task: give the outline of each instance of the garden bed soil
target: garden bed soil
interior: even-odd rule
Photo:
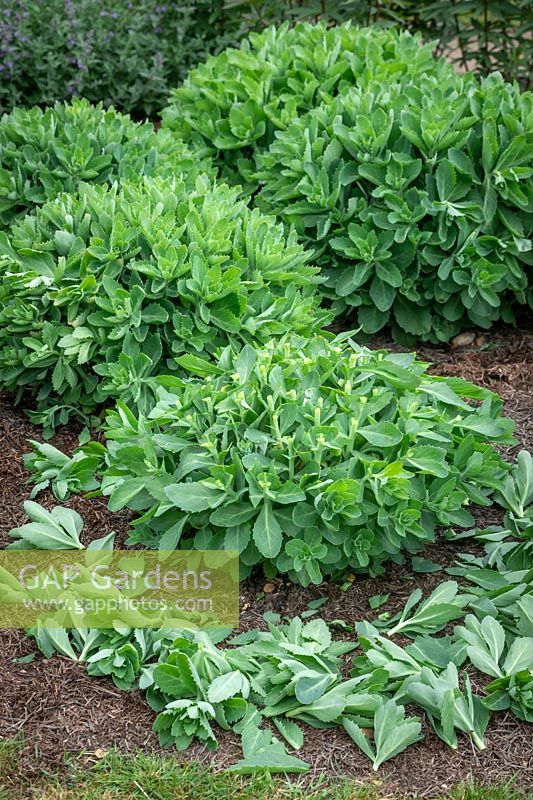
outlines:
[[[26,781],[37,785],[40,773],[65,773],[65,753],[82,766],[93,763],[112,747],[124,752],[159,752],[157,739],[151,728],[155,716],[139,691],[125,692],[116,689],[110,680],[87,677],[83,666],[57,656],[47,661],[38,653],[30,664],[18,659],[35,652],[35,645],[19,631],[0,631],[0,740],[23,736],[20,767]],[[384,765],[376,777],[366,758],[341,729],[323,731],[306,728],[305,745],[299,755],[312,765],[310,778],[325,774],[333,780],[349,777],[361,782],[372,780],[384,796],[400,791],[404,796],[426,798],[446,794],[448,788],[472,777],[482,784],[498,783],[515,778],[518,786],[533,791],[533,729],[507,712],[493,716],[487,731],[487,749],[481,754],[462,736],[457,752],[445,745],[423,721],[425,739]],[[517,422],[517,446],[509,449],[510,454],[524,447],[533,449],[533,399],[531,392],[533,372],[533,332],[501,330],[478,336],[472,344],[464,347],[424,346],[418,350],[418,358],[432,362],[434,373],[464,377],[499,393],[505,402],[505,412]],[[391,595],[386,610],[398,610],[416,585],[428,592],[445,577],[443,573],[413,574],[407,566],[392,566],[383,579],[356,578],[346,592],[337,585],[304,588],[276,580],[263,592],[265,582],[259,575],[241,585],[241,629],[261,626],[263,612],[273,610],[292,617],[303,611],[311,600],[328,594],[330,600],[318,612],[329,620],[341,619],[350,624],[371,614],[367,598],[382,593]],[[27,438],[39,438],[39,432],[5,396],[0,405],[0,500],[1,506],[0,547],[8,543],[7,531],[24,521],[22,502],[29,496],[21,455],[28,450]],[[104,500],[73,497],[66,504],[81,513],[85,521],[84,541],[100,537],[112,529],[118,531],[118,542],[123,544],[128,526],[128,513],[109,514]],[[219,749],[211,754],[195,743],[185,754],[174,753],[178,759],[197,759],[218,769],[235,762],[241,755],[238,737],[218,731]],[[443,566],[451,565],[459,548],[442,540],[426,550],[425,555]],[[52,441],[66,452],[76,446],[77,430],[71,425]],[[476,511],[479,525],[497,524],[502,516],[496,509]],[[383,337],[372,341],[372,346],[401,349]],[[56,503],[47,492],[38,498],[48,508]]]

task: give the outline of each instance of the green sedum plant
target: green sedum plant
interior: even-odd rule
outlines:
[[[70,103],[57,103],[43,111],[39,108],[18,108],[0,119],[0,226],[8,227],[15,218],[26,213],[65,192],[76,192],[81,181],[108,185],[118,179],[139,179],[143,176],[181,176],[193,186],[196,178],[201,172],[212,173],[210,162],[198,154],[192,154],[186,145],[167,131],[160,130],[156,133],[151,123],[138,124],[128,116],[117,112],[112,108],[104,109],[101,104],[94,106],[83,99],[75,99]]]
[[[319,310],[315,289],[317,269],[307,265],[308,256],[292,234],[285,236],[281,224],[238,201],[237,191],[200,176],[193,189],[182,179],[148,179],[110,187],[82,185],[77,195],[62,195],[13,227],[11,237],[0,233],[0,385],[21,395],[27,388],[35,394],[37,407],[31,418],[51,429],[75,414],[87,414],[109,397],[120,397],[124,402],[142,407],[149,396],[149,376],[179,368],[175,359],[185,352],[213,352],[230,341],[264,341],[292,330],[306,333],[329,318]]]
[[[392,758],[414,743],[423,738],[420,734],[421,730],[421,724],[417,718],[411,718],[405,719],[405,708],[396,704],[394,699],[382,703],[376,712],[374,722],[374,739],[373,746],[360,726],[348,718],[343,718],[343,727],[350,736],[360,748],[373,762],[373,768],[376,772],[383,762]]]
[[[473,615],[468,615],[465,619],[465,626],[457,629],[458,634],[468,643],[467,652],[468,658],[477,669],[495,679],[487,688],[488,696],[484,704],[494,711],[511,708],[516,717],[533,723],[533,637],[519,636],[511,638],[511,643],[506,642],[506,634],[501,622],[490,616],[486,616],[480,621]]]
[[[232,729],[242,737],[244,758],[231,768],[246,774],[262,767],[274,771],[301,772],[310,766],[286,752],[286,745],[261,726],[263,718],[271,719],[286,743],[295,751],[303,747],[304,735],[300,723],[305,722],[317,728],[327,728],[337,725],[370,727],[376,722],[376,746],[379,751],[375,767],[417,740],[421,725],[415,720],[408,736],[404,729],[399,737],[394,731],[394,722],[398,714],[403,717],[403,709],[394,710],[391,700],[386,710],[379,693],[387,676],[383,670],[344,681],[340,668],[341,657],[355,648],[355,642],[334,642],[328,624],[321,618],[305,623],[298,616],[285,625],[277,614],[265,615],[269,631],[251,630],[230,640],[224,649],[218,649],[205,632],[186,631],[172,645],[157,665],[146,667],[140,682],[153,709],[160,712],[154,725],[163,745],[173,744],[180,749],[187,748],[195,736],[212,748],[218,744],[209,722],[214,721],[223,729]]]
[[[24,501],[23,508],[31,521],[13,529],[8,533],[15,541],[11,542],[6,549],[19,550],[80,550],[85,549],[85,545],[79,539],[84,527],[84,522],[82,518],[75,510],[57,505],[50,512],[33,500]],[[112,532],[105,536],[91,541],[87,547],[88,550],[112,550],[116,534]]]
[[[252,34],[242,42],[239,49],[230,48],[192,69],[184,83],[172,93],[169,105],[163,112],[163,125],[192,141],[202,151],[207,145],[224,177],[239,183],[249,182],[253,188],[254,155],[269,147],[277,131],[286,129],[293,120],[349,86],[367,86],[370,81],[410,80],[425,72],[439,75],[451,69],[433,58],[431,45],[422,45],[418,37],[393,29],[357,28],[348,23],[331,28],[323,21],[315,25],[303,22],[291,28],[288,23]]]
[[[316,262],[323,268],[324,289],[336,314],[351,312],[364,333],[373,334],[389,324],[397,340],[412,342],[417,338],[444,342],[472,323],[487,329],[498,320],[514,322],[513,307],[528,302],[528,272],[533,260],[531,245],[533,201],[533,94],[524,93],[495,74],[480,83],[472,76],[440,75],[422,74],[407,84],[394,78],[350,89],[328,100],[278,133],[269,150],[258,155],[258,177],[263,187],[256,200],[259,207],[276,213],[296,228],[301,242],[314,250]]]
[[[493,394],[462,380],[433,377],[412,355],[368,350],[344,338],[287,336],[260,349],[247,345],[237,352],[226,347],[217,363],[189,355],[177,358],[180,366],[193,374],[189,379],[166,375],[152,382],[157,401],[144,413],[133,413],[120,403],[108,414],[105,433],[108,447],[107,466],[102,468],[102,488],[112,511],[127,507],[141,514],[131,540],[151,546],[239,550],[244,572],[261,563],[269,576],[281,571],[304,586],[347,571],[381,573],[385,560],[401,561],[404,549],[414,554],[434,538],[436,524],[466,526],[473,523],[467,504],[489,505],[491,492],[499,487],[508,467],[492,445],[511,441],[513,422],[500,416],[502,402]],[[483,401],[477,407],[466,401]]]
[[[439,737],[453,749],[457,749],[458,745],[456,731],[460,731],[468,735],[478,750],[486,749],[484,738],[485,730],[490,718],[490,712],[483,704],[482,699],[474,694],[468,674],[464,674],[464,690],[460,686],[457,668],[452,661],[440,675],[436,675],[430,668],[423,667],[418,675],[407,679],[400,693],[402,700],[416,704],[425,710],[431,723]]]
[[[50,658],[56,651],[74,661],[85,664],[87,672],[91,677],[109,676],[119,689],[128,690],[137,685],[139,678],[147,664],[159,658],[163,659],[180,631],[169,629],[122,628],[117,629],[77,628],[72,629],[43,627],[39,625],[29,629],[28,634],[35,639],[36,644],[45,657]]]
[[[30,476],[27,482],[34,484],[29,499],[34,499],[39,493],[50,488],[55,498],[61,502],[67,499],[71,493],[88,492],[99,488],[99,482],[96,476],[104,460],[106,451],[103,445],[95,441],[85,443],[70,457],[47,442],[41,443],[34,440],[28,440],[33,450],[23,456],[24,467]]]

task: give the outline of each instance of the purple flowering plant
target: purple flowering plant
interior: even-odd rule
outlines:
[[[213,9],[222,8],[222,0],[198,0],[192,3],[161,3],[155,0],[71,0],[3,0],[0,18],[0,113],[11,111],[16,106],[46,105],[79,96],[127,111],[137,118],[153,116],[164,103],[171,89],[185,77],[186,71],[219,45],[220,25],[211,19]]]

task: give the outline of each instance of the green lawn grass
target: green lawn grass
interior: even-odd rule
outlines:
[[[0,800],[16,800],[31,793],[32,787],[38,800],[199,800],[313,800],[380,800],[384,797],[378,786],[364,787],[351,782],[343,782],[334,787],[324,781],[305,786],[297,781],[272,778],[266,774],[245,778],[227,772],[213,773],[198,763],[178,763],[175,759],[144,755],[126,756],[111,752],[94,765],[82,771],[74,767],[67,776],[60,779],[44,775],[40,780],[30,782],[21,775],[17,756],[20,743],[0,740]],[[528,800],[528,795],[510,786],[489,788],[467,785],[457,788],[441,800]]]

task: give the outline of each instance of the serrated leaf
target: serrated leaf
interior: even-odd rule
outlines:
[[[302,729],[297,724],[285,719],[279,718],[274,718],[273,721],[276,727],[291,747],[297,750],[303,746],[304,740],[304,735]]]
[[[228,768],[228,771],[244,775],[252,775],[263,770],[270,773],[304,773],[308,771],[310,767],[308,763],[288,754],[277,751],[268,750],[245,758]]]
[[[219,676],[213,680],[207,691],[207,699],[214,704],[220,703],[241,693],[246,696],[248,692],[248,682],[245,676],[239,671],[235,670]]]

